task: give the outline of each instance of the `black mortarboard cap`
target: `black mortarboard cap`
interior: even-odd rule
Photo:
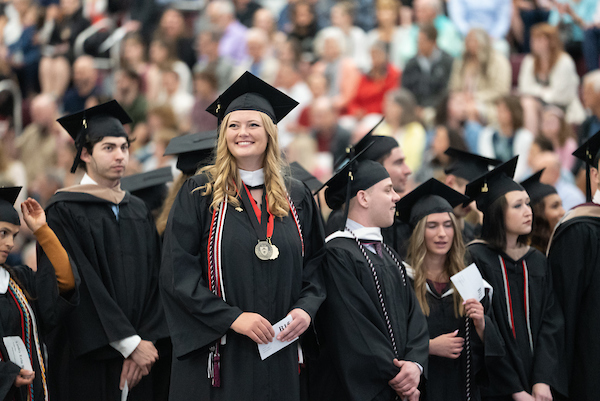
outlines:
[[[540,182],[540,178],[545,168],[540,170],[525,180],[520,183],[525,189],[528,193],[530,198],[530,202],[532,206],[538,203],[543,200],[547,196],[553,194],[557,194],[556,190],[553,186],[546,184]]]
[[[586,199],[589,203],[592,199],[590,178],[590,167],[597,168],[600,157],[600,131],[598,131],[571,154],[586,163]]]
[[[344,203],[351,199],[361,190],[366,190],[381,181],[389,177],[387,170],[379,163],[369,160],[360,161],[355,158],[348,163],[329,180],[325,185],[328,187],[325,192],[325,199],[328,206],[334,210],[341,208]]]
[[[108,136],[119,137],[128,137],[122,125],[133,122],[127,113],[119,104],[115,99],[110,101],[76,113],[62,117],[57,120],[64,128],[74,140],[77,151],[77,153],[70,173],[74,173],[80,161],[81,152],[86,139],[91,140]]]
[[[290,111],[296,107],[299,103],[279,90],[247,71],[218,97],[206,110],[217,117],[220,123],[227,114],[233,111],[240,110],[253,110],[262,112],[268,115],[273,121],[276,124],[287,115]]]
[[[319,188],[323,185],[320,181],[305,169],[297,162],[290,163],[291,176],[305,183],[312,192]]]
[[[446,174],[451,174],[465,179],[469,182],[488,172],[489,170],[489,166],[496,166],[500,164],[500,160],[488,158],[454,148],[448,148],[444,153],[452,158],[452,160],[448,167],[444,170]]]
[[[361,153],[359,160],[370,160],[377,161],[384,155],[389,152],[394,148],[399,146],[397,141],[393,137],[387,136],[373,135],[374,131],[381,123],[384,119],[382,118],[375,126],[354,145],[349,146],[346,150],[346,154],[334,163],[334,169],[336,170],[345,165],[356,154]]]
[[[465,195],[471,199],[476,201],[477,208],[485,214],[489,207],[495,200],[509,192],[514,191],[521,191],[525,190],[521,185],[513,180],[515,170],[518,159],[518,155],[512,159],[504,163],[474,180],[467,185]]]
[[[22,188],[23,187],[0,187],[0,221],[7,222],[15,225],[20,226],[20,219],[19,215],[17,211],[14,207],[14,204]]]
[[[454,207],[469,200],[469,198],[437,180],[433,177],[400,199],[397,205],[398,217],[403,221],[409,224],[414,228],[419,221],[429,214],[447,212],[453,212]]]
[[[172,170],[171,167],[164,167],[159,169],[143,173],[127,176],[121,178],[121,189],[125,190],[142,199],[145,203],[149,210],[154,210],[161,207],[168,193],[167,183],[173,180]]]
[[[214,149],[217,144],[218,134],[216,130],[187,135],[179,136],[172,139],[169,143],[165,151],[164,155],[178,155],[177,168],[187,175],[193,175],[200,168],[211,163]]]

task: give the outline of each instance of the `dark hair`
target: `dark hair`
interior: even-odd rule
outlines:
[[[534,247],[545,254],[552,233],[552,229],[549,222],[545,216],[546,198],[532,205],[533,216],[532,231],[530,235],[531,241],[530,245]]]
[[[435,27],[432,23],[425,23],[420,25],[420,32],[423,33],[428,40],[434,42],[437,40],[438,33],[436,28]]]
[[[518,96],[512,95],[506,95],[497,99],[496,104],[504,104],[508,109],[511,116],[513,132],[523,127],[524,121],[524,114],[520,99]]]
[[[506,241],[506,233],[505,216],[508,205],[505,194],[494,201],[484,213],[482,229],[482,240],[486,241],[493,250],[504,252],[507,244]],[[517,238],[517,243],[525,245],[528,243],[528,235],[522,235]]]
[[[90,155],[92,155],[94,146],[103,140],[106,136],[102,137],[97,137],[92,139],[88,136],[87,136],[83,146],[87,151]],[[79,162],[78,167],[82,167],[87,173],[87,168],[86,163],[82,160],[80,158]],[[130,146],[135,140],[136,139],[131,139],[127,136],[127,145]]]
[[[553,152],[554,152],[554,147],[551,141],[545,137],[540,135],[536,136],[533,143],[539,146],[542,152],[548,151]]]

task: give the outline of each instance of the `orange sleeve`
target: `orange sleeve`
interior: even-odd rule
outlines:
[[[73,274],[71,265],[66,251],[55,234],[50,227],[46,224],[34,232],[35,236],[54,268],[60,293],[63,293],[75,289],[75,280]]]

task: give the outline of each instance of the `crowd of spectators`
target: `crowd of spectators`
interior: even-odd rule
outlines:
[[[596,0],[232,0],[183,1],[157,0],[5,0],[0,3],[0,185],[23,185],[22,196],[34,196],[43,204],[56,189],[77,183],[82,174],[68,174],[75,150],[71,138],[54,122],[57,118],[115,97],[134,120],[127,128],[134,139],[128,175],[170,165],[177,176],[176,159],[162,155],[172,137],[215,129],[218,121],[204,109],[246,69],[300,102],[300,106],[279,124],[280,141],[290,162],[297,160],[323,181],[330,177],[335,161],[381,119],[375,134],[394,136],[403,148],[412,174],[412,186],[440,174],[448,160],[443,153],[448,145],[505,161],[517,154],[521,156],[515,179],[519,180],[545,166],[544,181],[556,186],[566,204],[581,201],[581,167],[570,154],[578,145],[600,129],[600,6]]]

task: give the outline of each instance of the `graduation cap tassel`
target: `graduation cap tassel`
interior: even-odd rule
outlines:
[[[345,230],[346,224],[348,217],[349,209],[349,205],[351,190],[353,178],[352,165],[348,173],[349,179],[346,185],[346,193],[344,207],[344,216],[342,222],[342,226],[339,230],[344,231]]]
[[[592,200],[591,186],[590,177],[590,166],[588,163],[584,163],[586,164],[586,202],[591,202]]]

